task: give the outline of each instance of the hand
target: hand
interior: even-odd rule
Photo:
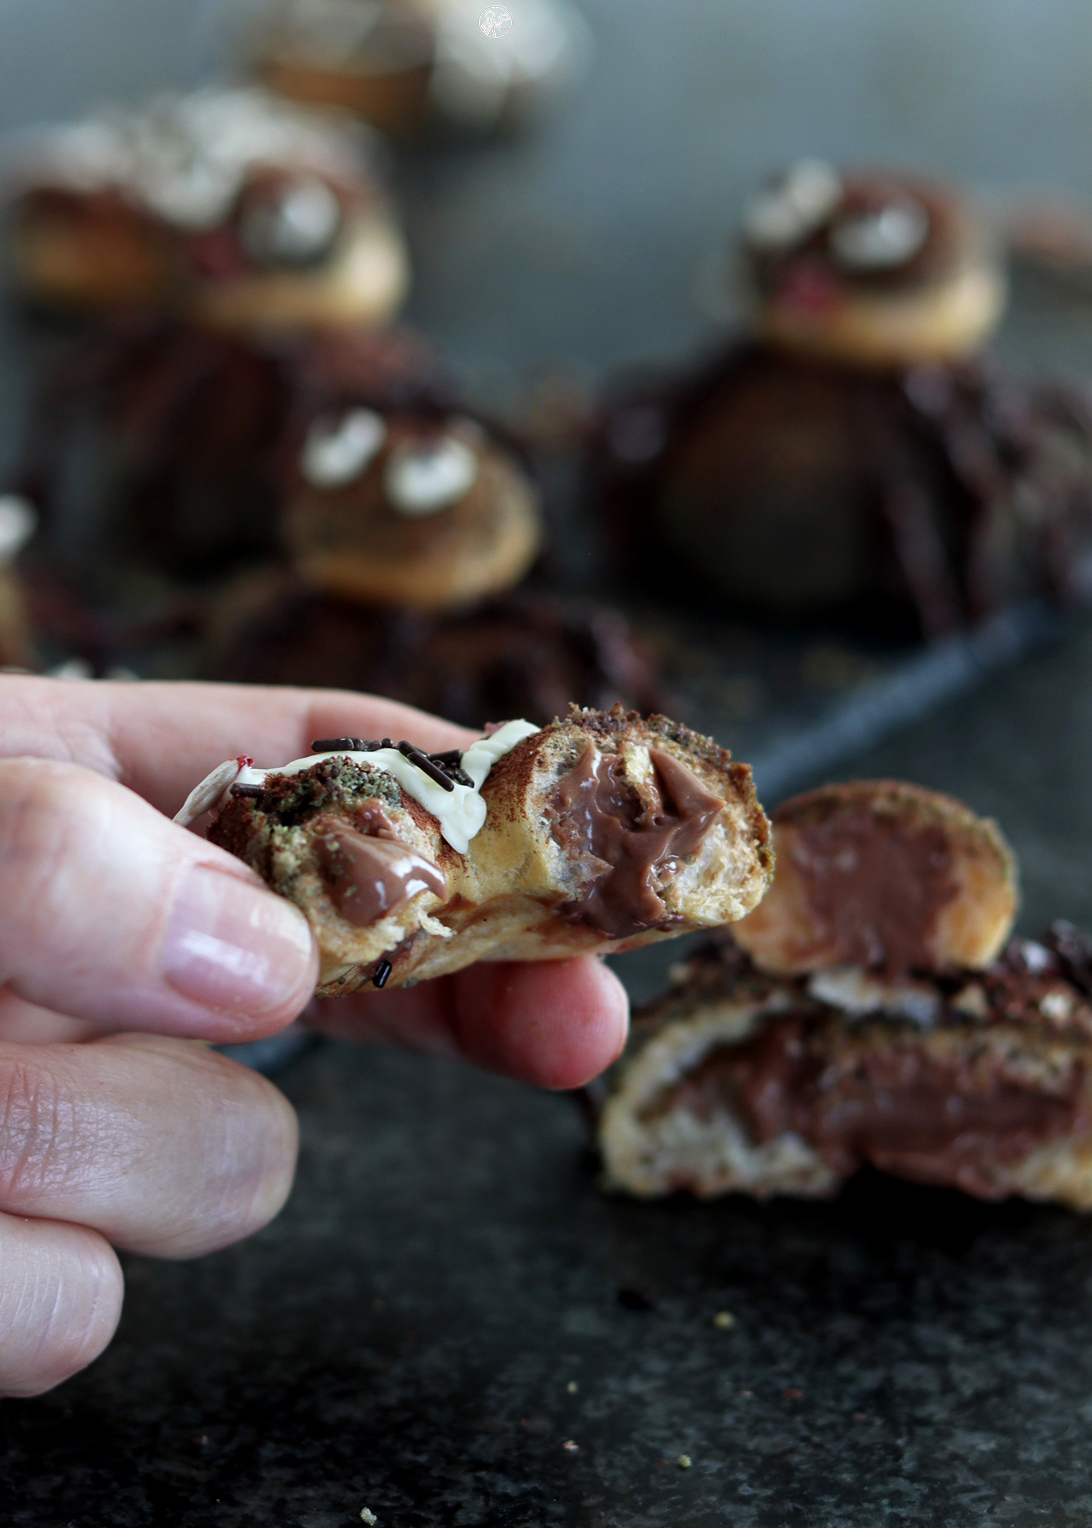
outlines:
[[[300,1013],[314,988],[317,960],[307,923],[293,905],[272,895],[242,863],[168,821],[191,787],[217,763],[244,750],[266,765],[306,754],[312,737],[346,734],[408,736],[433,751],[465,743],[470,734],[392,703],[347,694],[191,685],[77,683],[0,676],[0,967],[0,1394],[39,1394],[89,1362],[108,1342],[120,1313],[122,1281],[113,1246],[168,1257],[196,1256],[247,1235],[277,1212],[291,1187],[296,1125],[289,1106],[268,1082],[191,1041],[237,1042],[274,1032]],[[611,1062],[625,1041],[626,999],[615,977],[593,960],[556,965],[487,967],[405,991],[366,994],[316,1006],[322,1029],[454,1055],[543,1086],[576,1087]]]

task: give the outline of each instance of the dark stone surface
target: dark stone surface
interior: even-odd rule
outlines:
[[[349,1528],[367,1506],[382,1527],[587,1525],[591,1528],[1055,1528],[1092,1522],[1092,1223],[1058,1210],[989,1206],[871,1178],[828,1205],[633,1204],[601,1197],[573,1103],[418,1058],[326,1047],[301,1058],[282,1080],[303,1118],[299,1187],[281,1220],[246,1246],[183,1266],[128,1259],[129,1297],[117,1343],[85,1375],[40,1401],[0,1403],[1,1528]],[[922,0],[740,0],[588,0],[601,45],[596,73],[540,137],[471,154],[407,155],[399,166],[419,276],[411,313],[451,352],[483,397],[502,403],[545,366],[588,386],[616,363],[690,346],[708,327],[705,272],[755,175],[801,150],[933,165],[996,188],[1043,180],[1089,190],[1088,10],[1084,0]],[[955,791],[1001,821],[1023,859],[1026,929],[1060,914],[1092,926],[1092,632],[1084,628],[844,771],[899,775]],[[0,123],[11,125],[204,73],[229,8],[215,0],[15,0],[0,13]],[[1092,303],[1065,301],[1048,285],[1028,287],[1001,343],[1016,365],[1088,368]],[[0,371],[0,443],[9,446],[17,371]],[[623,964],[635,992],[655,987],[667,955]]]
[[[301,1112],[304,1148],[298,1187],[282,1219],[248,1245],[184,1266],[128,1259],[129,1299],[116,1345],[91,1370],[48,1398],[0,1405],[0,1519],[7,1528],[251,1528],[347,1528],[367,1506],[385,1528],[439,1525],[744,1528],[1012,1528],[1092,1522],[1092,1222],[1056,1209],[989,1205],[869,1177],[829,1204],[630,1203],[601,1196],[574,1103],[420,1058],[327,1046],[300,1060],[282,1082]],[[896,773],[959,792],[1001,820],[1024,858],[1028,927],[1061,913],[1092,924],[1092,798],[1086,786],[1092,741],[1092,630],[1086,629],[860,762],[861,773]],[[712,1324],[720,1310],[736,1317],[729,1331]]]

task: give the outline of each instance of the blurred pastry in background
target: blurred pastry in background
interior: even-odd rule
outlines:
[[[837,620],[896,635],[942,636],[980,620],[1022,594],[1068,597],[1083,589],[1092,530],[1092,413],[1077,389],[1025,385],[977,356],[1003,312],[1005,277],[986,230],[954,191],[907,177],[839,173],[830,166],[806,161],[765,187],[744,211],[744,253],[753,305],[752,335],[727,342],[702,367],[630,389],[606,411],[596,459],[598,491],[616,545],[635,567],[662,581],[666,557],[732,611],[798,622]]]
[[[383,412],[367,406],[355,406],[315,419],[309,428],[284,514],[283,535],[290,559],[305,582],[338,596],[401,609],[441,610],[461,606],[514,586],[527,573],[539,551],[542,530],[536,491],[520,462],[469,415],[457,413],[442,417]]]
[[[33,670],[39,667],[39,657],[32,637],[31,622],[24,585],[17,566],[19,556],[34,535],[37,525],[37,517],[32,505],[24,498],[15,494],[1,494],[0,499],[0,668]]]
[[[113,107],[81,121],[38,130],[24,137],[8,168],[13,275],[25,297],[51,307],[90,312],[121,308],[150,309],[233,330],[275,331],[379,321],[396,311],[408,286],[407,255],[397,223],[370,167],[361,131],[254,88],[214,89],[155,98],[141,111]]]
[[[347,688],[383,695],[477,728],[509,713],[517,696],[528,718],[542,724],[565,713],[569,695],[580,704],[608,708],[617,703],[644,713],[663,711],[671,702],[650,658],[618,612],[590,602],[564,599],[540,592],[517,590],[464,611],[437,613],[393,611],[318,592],[287,573],[269,573],[239,582],[221,603],[211,643],[210,677],[238,681]]]
[[[66,352],[42,379],[29,418],[16,481],[42,514],[44,542],[57,566],[80,571],[84,586],[91,587],[97,571],[143,563],[182,578],[207,578],[240,559],[268,558],[276,549],[278,496],[276,457],[291,406],[290,352],[257,346],[238,334],[160,319],[136,317],[103,324]]]
[[[386,131],[411,135],[436,124],[481,132],[522,121],[542,99],[573,83],[584,71],[591,51],[590,34],[582,16],[565,0],[524,0],[512,14],[502,6],[482,7],[478,0],[289,0],[275,7],[257,43],[257,66],[269,87],[303,102],[346,109]]]
[[[809,355],[862,367],[905,369],[915,365],[953,362],[975,353],[991,338],[1005,307],[1006,281],[996,242],[985,223],[956,191],[931,181],[876,172],[841,172],[819,161],[802,161],[754,195],[743,214],[743,255],[754,298],[756,332],[764,342],[795,355]]]
[[[1008,939],[1017,904],[1014,857],[995,826],[947,797],[899,781],[830,785],[786,803],[773,817],[777,868],[769,895],[743,922],[717,935],[672,972],[673,987],[637,1018],[629,1049],[613,1073],[598,1132],[611,1185],[644,1197],[669,1193],[828,1196],[863,1167],[993,1200],[1018,1195],[1092,1209],[1092,942],[1069,925],[1057,924],[1040,940]]]

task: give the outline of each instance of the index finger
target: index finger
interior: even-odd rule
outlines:
[[[24,675],[0,675],[0,758],[37,757],[82,765],[125,785],[164,812],[174,814],[194,786],[223,760],[245,753],[266,768],[309,754],[313,740],[328,736],[404,737],[432,752],[466,745],[474,733],[393,701],[344,691],[174,682],[69,681]]]

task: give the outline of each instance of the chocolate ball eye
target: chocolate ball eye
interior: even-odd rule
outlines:
[[[819,229],[835,210],[843,195],[842,183],[836,171],[824,162],[816,160],[804,160],[792,167],[778,182],[759,193],[750,203],[744,213],[743,228],[746,241],[758,252],[786,251],[803,242]]]
[[[924,246],[929,232],[929,215],[921,203],[904,198],[876,208],[843,216],[834,223],[829,236],[830,251],[835,264],[848,273],[861,273],[894,269],[911,261]]]
[[[268,188],[255,188],[244,198],[239,220],[239,237],[247,253],[259,264],[265,266],[303,266],[320,262],[330,253],[340,231],[343,216],[338,198],[328,184],[316,175]]]

